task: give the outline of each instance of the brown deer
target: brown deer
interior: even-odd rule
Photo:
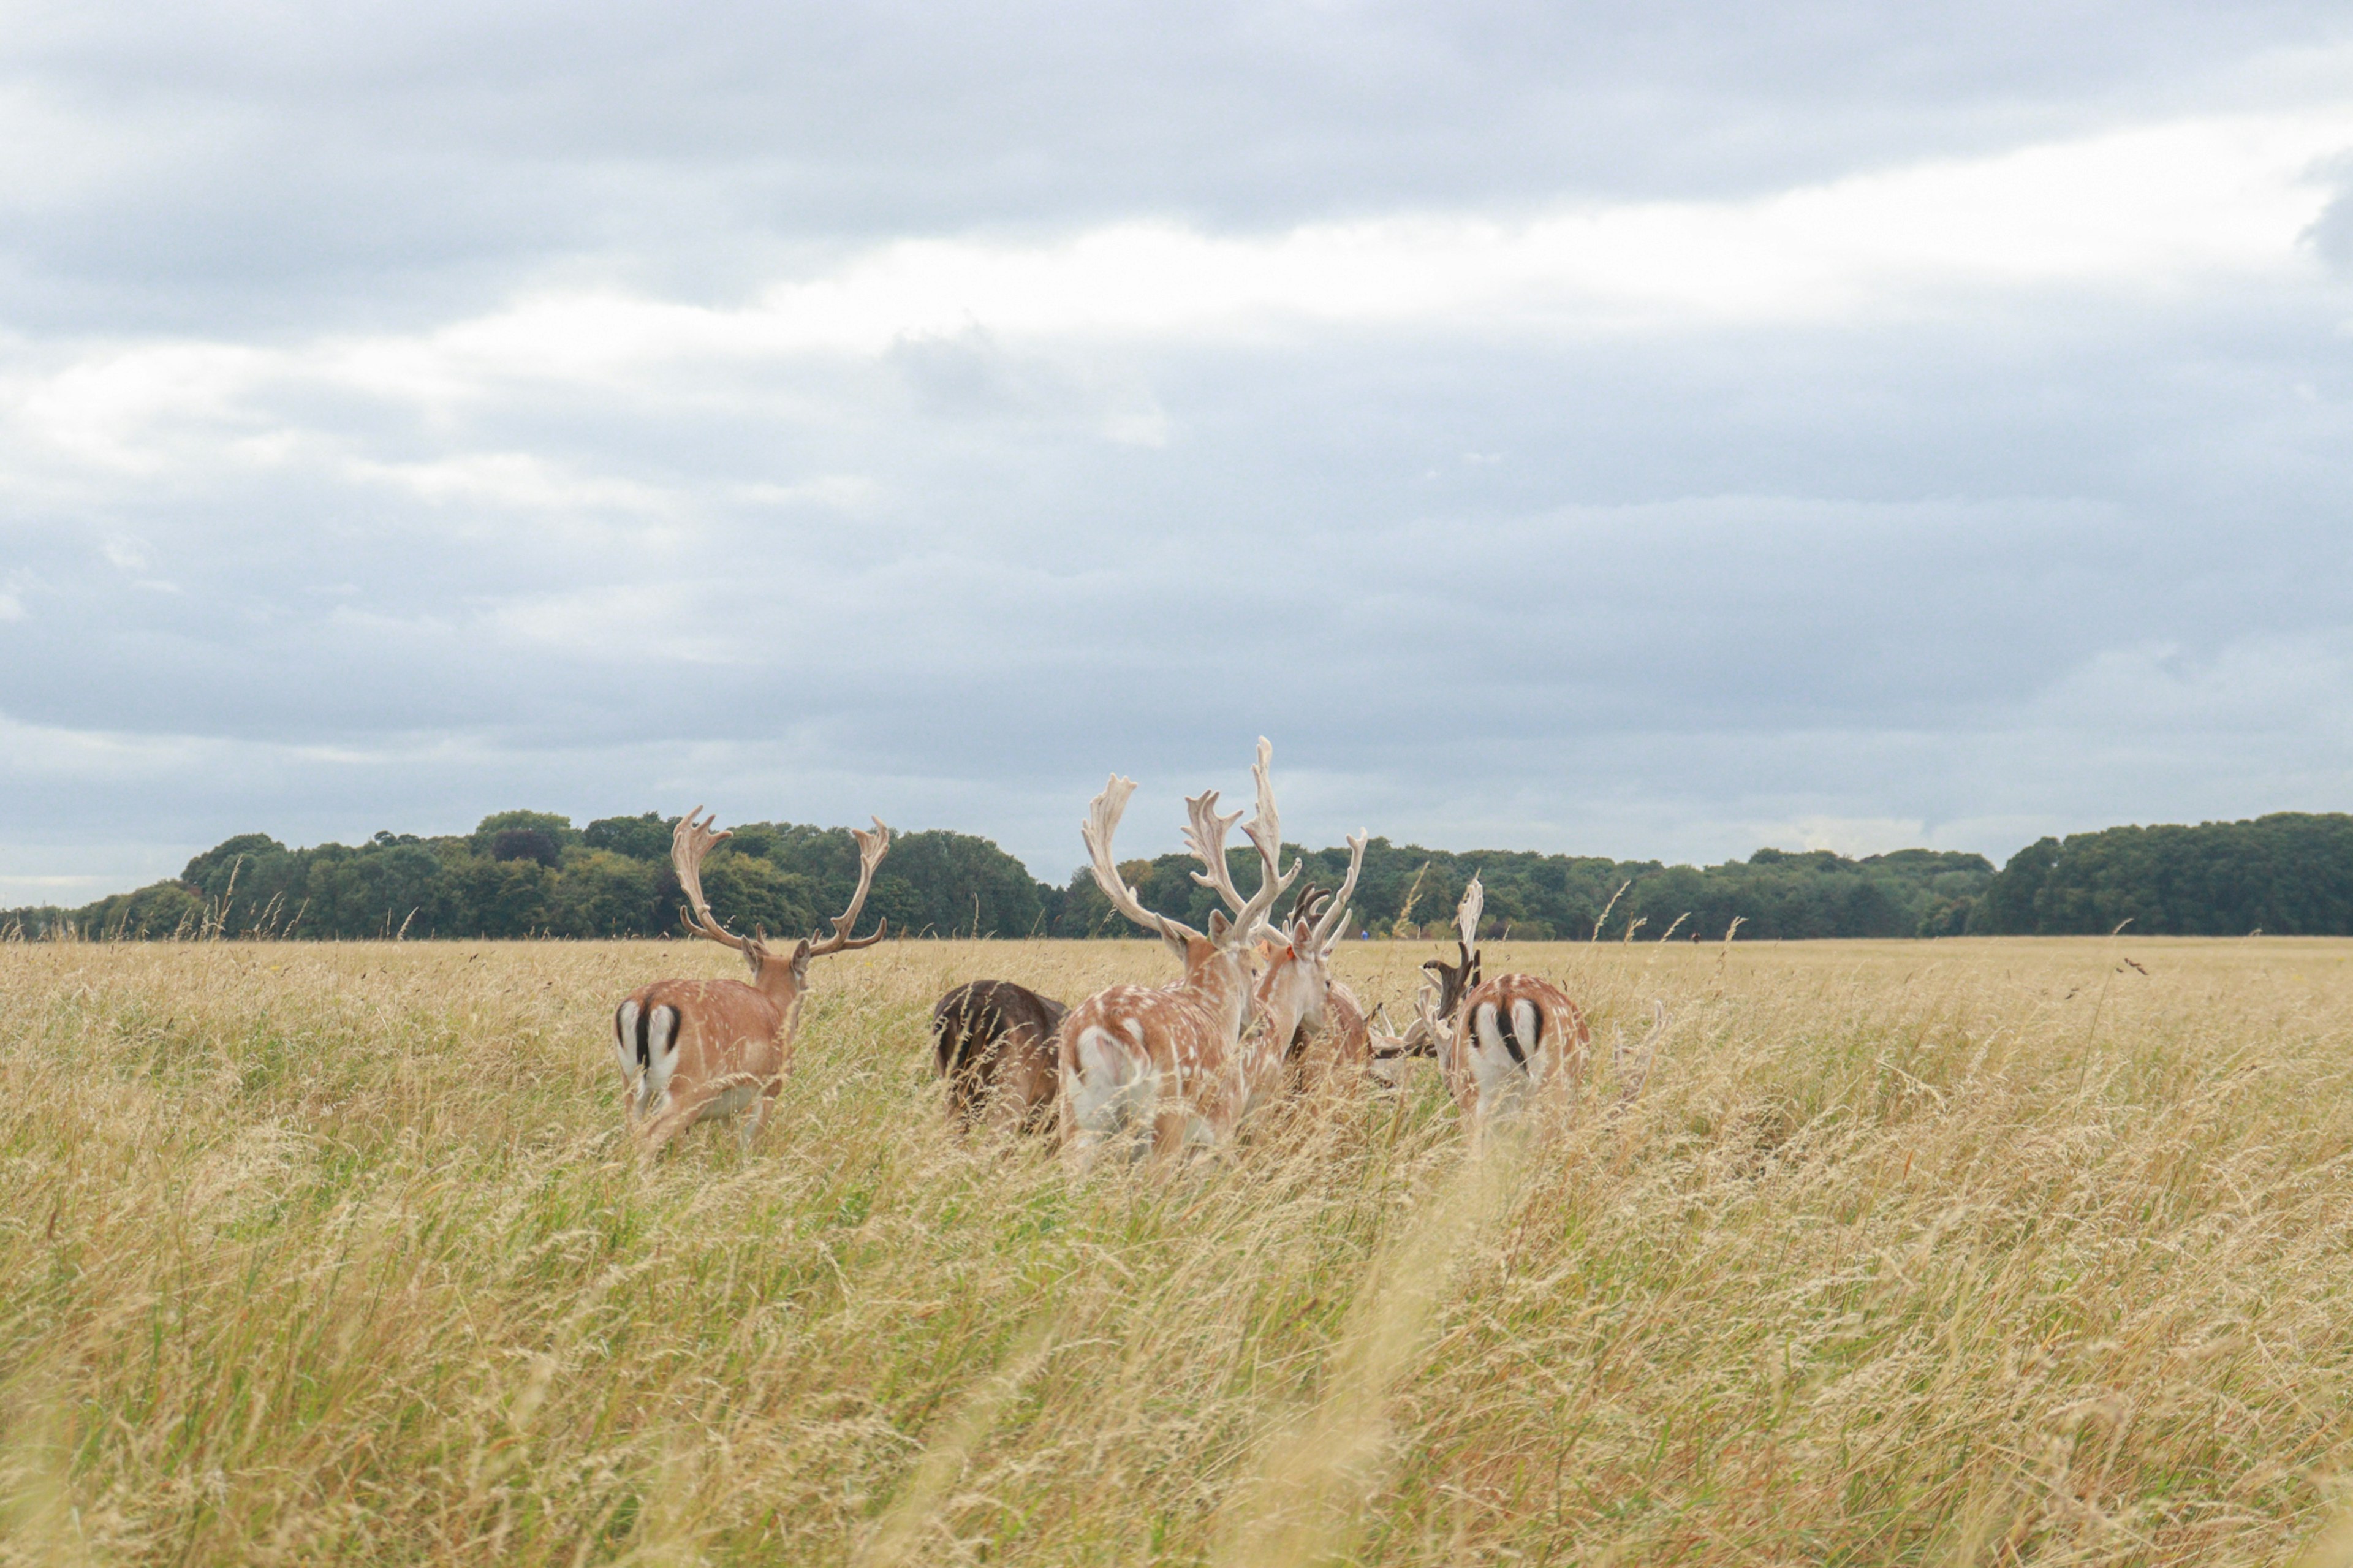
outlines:
[[[1482,979],[1476,941],[1484,889],[1475,874],[1466,888],[1457,912],[1459,962],[1451,965],[1436,960],[1423,965],[1436,982],[1421,993],[1419,1031],[1433,1041],[1445,1080],[1463,1111],[1477,1126],[1509,1114],[1535,1090],[1575,1096],[1588,1069],[1592,1035],[1578,1007],[1561,989],[1538,977],[1514,973]],[[1618,1103],[1627,1103],[1641,1092],[1667,1020],[1663,1005],[1654,1003],[1654,1026],[1643,1047],[1644,1060],[1639,1076],[1624,1072],[1629,1056],[1621,1041],[1612,1058],[1621,1072]]]
[[[948,1081],[951,1111],[968,1128],[986,1122],[1009,1131],[1036,1131],[1050,1126],[1060,1078],[1053,1037],[1067,1010],[1064,1005],[1008,981],[974,981],[944,994],[932,1011],[935,1071]]]
[[[1482,980],[1475,943],[1484,889],[1474,874],[1458,908],[1460,963],[1428,965],[1439,981],[1439,1011],[1449,1026],[1440,1039],[1440,1066],[1449,1087],[1465,1113],[1479,1122],[1507,1112],[1532,1089],[1549,1087],[1572,1095],[1582,1081],[1589,1056],[1590,1032],[1575,1003],[1556,987],[1537,977],[1512,973]]]
[[[1076,1163],[1086,1163],[1107,1140],[1126,1140],[1135,1152],[1167,1160],[1188,1145],[1222,1143],[1252,1103],[1280,1082],[1285,1046],[1316,988],[1307,969],[1294,963],[1270,967],[1279,977],[1260,1011],[1243,957],[1268,929],[1264,917],[1298,872],[1280,872],[1281,837],[1269,774],[1271,746],[1261,738],[1256,764],[1257,812],[1244,832],[1260,853],[1261,883],[1247,900],[1233,891],[1223,852],[1225,834],[1241,816],[1219,816],[1215,790],[1187,800],[1187,845],[1206,868],[1194,877],[1229,900],[1234,914],[1213,910],[1205,932],[1145,908],[1121,876],[1113,851],[1113,837],[1135,784],[1115,774],[1092,803],[1082,830],[1095,879],[1115,910],[1161,938],[1186,965],[1182,980],[1164,987],[1117,985],[1086,999],[1066,1016],[1057,1035],[1060,1089],[1058,1120],[1064,1148]]]
[[[628,1124],[649,1163],[674,1136],[701,1121],[751,1113],[740,1134],[746,1149],[764,1124],[788,1065],[812,959],[872,945],[884,938],[887,921],[864,939],[850,937],[891,835],[878,816],[871,832],[852,829],[861,858],[857,891],[828,937],[801,939],[786,952],[769,948],[764,932],[748,939],[728,931],[712,916],[699,875],[705,856],[731,834],[713,831],[699,805],[673,830],[672,865],[691,908],[680,910],[687,931],[739,951],[746,960],[752,980],[659,980],[629,994],[614,1014],[614,1043],[625,1083]]]

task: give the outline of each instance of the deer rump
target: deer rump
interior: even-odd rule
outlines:
[[[1010,982],[975,981],[955,988],[937,1001],[931,1014],[935,1073],[948,1081],[951,1110],[968,1127],[992,1119],[1023,1131],[1043,1131],[1051,1121],[1059,1078],[1055,1036],[1067,1010],[1064,1005]]]
[[[1478,984],[1464,999],[1446,1066],[1456,1094],[1466,1109],[1494,1110],[1529,1087],[1552,1080],[1573,1091],[1584,1075],[1591,1035],[1577,1005],[1555,986],[1533,976],[1508,973]]]

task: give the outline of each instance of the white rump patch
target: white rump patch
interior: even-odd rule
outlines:
[[[1526,1069],[1532,1079],[1542,1078],[1546,1063],[1538,1058],[1546,1044],[1541,1036],[1541,1015],[1536,1004],[1525,997],[1514,1002],[1512,1012],[1515,1036],[1527,1058]]]
[[[1509,1111],[1525,1093],[1530,1083],[1529,1073],[1513,1061],[1499,1026],[1498,1009],[1493,1002],[1481,1004],[1470,1020],[1476,1047],[1469,1054],[1469,1066],[1477,1087],[1479,1113],[1482,1119]]]
[[[657,1114],[667,1108],[669,1085],[678,1062],[678,1031],[681,1017],[676,1006],[658,1005],[650,1012],[647,1024],[649,1055],[641,1097],[641,1114]]]
[[[1479,1055],[1491,1053],[1509,1063],[1509,1052],[1504,1041],[1498,1020],[1498,1010],[1493,1003],[1483,1003],[1475,1010],[1472,1020],[1472,1029],[1479,1047]]]
[[[1139,1051],[1099,1024],[1082,1028],[1074,1043],[1077,1071],[1064,1070],[1061,1084],[1075,1142],[1082,1156],[1108,1137],[1146,1135],[1138,1153],[1147,1151],[1152,1112],[1159,1098],[1159,1072]]]
[[[616,1013],[614,1042],[619,1067],[628,1090],[633,1098],[638,1089],[638,1067],[636,1058],[635,1037],[639,1010],[638,1001],[634,997],[622,1001]]]

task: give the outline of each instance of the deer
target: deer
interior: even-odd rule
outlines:
[[[1331,977],[1331,963],[1345,932],[1349,902],[1361,871],[1366,839],[1362,832],[1347,839],[1351,856],[1347,875],[1337,893],[1311,887],[1303,888],[1284,925],[1288,942],[1279,948],[1272,941],[1261,944],[1271,965],[1259,988],[1268,990],[1283,958],[1306,967],[1313,979],[1311,997],[1284,1047],[1289,1088],[1297,1092],[1336,1083],[1352,1069],[1366,1069],[1372,1063],[1370,1022],[1351,990]]]
[[[1457,909],[1458,958],[1451,965],[1441,959],[1428,960],[1420,966],[1425,975],[1416,997],[1416,1016],[1401,1035],[1388,1025],[1384,1005],[1380,1025],[1373,1030],[1371,1046],[1372,1068],[1377,1078],[1394,1086],[1403,1081],[1407,1063],[1413,1058],[1443,1058],[1453,1030],[1452,1021],[1464,997],[1480,984],[1480,958],[1475,946],[1477,923],[1483,908],[1483,889],[1474,873]]]
[[[892,832],[877,816],[871,831],[853,829],[861,867],[856,890],[828,935],[801,938],[787,951],[770,947],[764,931],[747,938],[729,931],[712,916],[701,882],[701,868],[709,851],[729,837],[698,805],[673,829],[672,865],[691,908],[681,908],[681,923],[688,932],[734,949],[744,956],[752,979],[660,980],[629,994],[614,1014],[614,1044],[625,1085],[626,1122],[649,1166],[674,1137],[701,1121],[750,1115],[738,1129],[746,1151],[765,1121],[788,1068],[812,960],[874,945],[887,933],[887,921],[864,938],[852,936]]]
[[[1213,910],[1203,931],[1145,908],[1120,874],[1112,844],[1135,783],[1114,773],[1091,804],[1081,831],[1096,882],[1117,912],[1159,937],[1184,963],[1182,979],[1165,986],[1119,985],[1093,994],[1071,1008],[1058,1032],[1058,1122],[1064,1151],[1075,1165],[1087,1166],[1106,1142],[1124,1139],[1134,1154],[1166,1163],[1187,1147],[1222,1144],[1254,1102],[1272,1092],[1282,1078],[1287,1044],[1301,1017],[1313,1010],[1318,987],[1312,967],[1295,962],[1270,963],[1267,982],[1254,985],[1244,960],[1261,935],[1275,935],[1264,918],[1301,869],[1282,872],[1280,828],[1269,773],[1271,745],[1261,737],[1255,768],[1257,812],[1244,830],[1261,863],[1258,889],[1245,899],[1234,889],[1225,858],[1224,837],[1242,815],[1219,816],[1216,790],[1187,799],[1187,847],[1205,866],[1194,880],[1217,890],[1232,910]]]
[[[1474,873],[1457,909],[1457,962],[1432,960],[1422,966],[1431,977],[1418,997],[1419,1020],[1402,1045],[1426,1039],[1439,1058],[1443,1078],[1463,1112],[1477,1127],[1513,1112],[1535,1090],[1575,1095],[1588,1068],[1592,1035],[1577,1006],[1560,988],[1535,976],[1513,973],[1482,979],[1476,941],[1485,891]],[[1653,1002],[1654,1025],[1644,1044],[1641,1073],[1625,1072],[1629,1054],[1621,1039],[1612,1057],[1621,1078],[1617,1102],[1623,1107],[1641,1092],[1667,1020],[1663,1004]]]
[[[1068,1009],[1063,1004],[1008,981],[974,981],[949,991],[931,1012],[935,1071],[948,1081],[950,1112],[967,1129],[987,1122],[1011,1131],[1041,1131],[1050,1125],[1060,1077],[1054,1046],[1055,1033]]]

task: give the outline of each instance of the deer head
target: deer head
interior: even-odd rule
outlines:
[[[733,948],[743,954],[755,979],[768,976],[777,954],[762,936],[745,937],[727,931],[712,915],[701,884],[700,868],[709,851],[733,835],[712,829],[715,816],[706,817],[700,804],[679,822],[673,836],[673,868],[691,907],[681,910],[681,923],[690,932]],[[850,934],[866,901],[876,868],[889,847],[890,829],[876,816],[871,831],[851,829],[861,857],[860,880],[845,912],[832,920],[833,932],[800,939],[785,957],[785,964],[796,984],[805,980],[812,958],[870,946],[884,939],[888,921],[879,921],[875,931],[860,939]]]
[[[1436,994],[1424,1016],[1433,1013],[1438,1019],[1450,1019],[1462,1000],[1480,983],[1479,956],[1476,945],[1478,924],[1483,907],[1483,887],[1475,873],[1465,889],[1456,913],[1459,961],[1451,965],[1441,960],[1430,960],[1420,967],[1436,981]]]

